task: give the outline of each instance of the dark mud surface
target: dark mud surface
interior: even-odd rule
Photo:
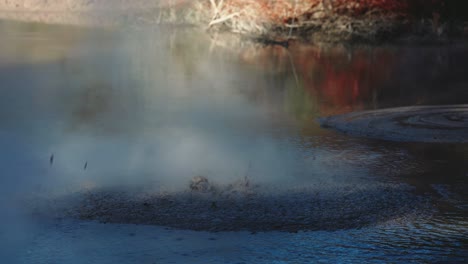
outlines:
[[[356,228],[376,225],[388,221],[409,218],[430,212],[427,198],[411,194],[411,188],[402,184],[370,184],[365,186],[321,187],[317,186],[305,187],[281,191],[271,189],[267,191],[256,187],[233,184],[224,186],[218,186],[206,192],[194,191],[183,191],[170,193],[164,192],[127,191],[115,189],[94,189],[74,194],[68,197],[45,202],[42,206],[36,207],[36,213],[50,216],[94,220],[104,223],[115,223],[157,225],[181,229],[216,232],[221,231],[249,231],[253,232],[274,231],[294,232],[312,230],[334,230]]]
[[[414,142],[453,143],[468,143],[468,105],[441,105],[437,106],[417,106],[393,108],[349,113],[320,119],[322,127],[331,128],[350,135],[395,141]]]

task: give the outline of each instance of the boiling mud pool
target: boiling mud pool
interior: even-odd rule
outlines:
[[[464,143],[398,143],[350,136],[319,127],[318,118],[355,111],[407,106],[468,104],[467,45],[400,47],[323,47],[294,44],[287,50],[282,47],[238,43],[223,36],[210,36],[192,29],[143,29],[139,31],[111,31],[0,22],[0,90],[1,254],[8,263],[294,263],[329,262],[464,263],[467,259],[467,208],[468,146]],[[194,194],[187,190],[191,178],[198,175],[205,177],[216,187],[216,193]],[[130,210],[142,204],[166,211],[152,215]],[[131,203],[121,197],[131,197]]]

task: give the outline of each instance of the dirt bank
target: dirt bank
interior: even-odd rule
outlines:
[[[468,6],[452,0],[432,0],[431,2],[414,0],[353,0],[349,1],[339,0],[308,0],[304,1],[288,0],[146,0],[70,0],[66,1],[52,0],[1,0],[0,5],[0,19],[4,19],[48,23],[99,26],[154,26],[158,24],[183,25],[197,26],[212,32],[231,32],[269,44],[279,44],[287,46],[289,40],[294,39],[309,42],[354,42],[375,43],[404,41],[409,43],[422,42],[448,42],[468,39],[468,15],[461,11]]]
[[[145,24],[149,25],[161,23],[198,25],[213,31],[229,31],[257,38],[279,41],[290,39],[301,39],[330,42],[339,41],[374,41],[391,40],[404,37],[413,37],[429,39],[463,38],[468,36],[468,17],[459,11],[464,5],[452,0],[415,1],[403,0],[376,0],[354,1],[332,0],[308,0],[304,1],[288,0],[227,0],[223,1],[215,0],[92,0],[1,0],[0,5],[0,19],[8,19],[48,23],[98,25]]]
[[[0,19],[14,20],[58,24],[105,26],[125,23],[131,18],[136,19],[146,13],[157,8],[166,6],[157,1],[151,0],[51,0],[0,0]]]

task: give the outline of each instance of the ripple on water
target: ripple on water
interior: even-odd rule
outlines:
[[[45,202],[49,208],[39,207],[35,211],[47,215],[60,215],[87,220],[95,220],[106,223],[142,224],[167,226],[182,229],[210,231],[237,231],[246,230],[254,232],[263,231],[280,231],[295,232],[303,230],[334,230],[356,228],[375,225],[396,218],[418,215],[426,211],[427,201],[421,197],[413,195],[409,186],[402,184],[372,184],[337,187],[327,189],[320,185],[288,190],[280,190],[264,188],[253,184],[232,184],[215,186],[206,192],[194,191],[186,191],[170,193],[136,193],[111,189],[94,189],[78,193],[71,198],[59,198],[59,201]],[[60,199],[65,201],[64,207],[50,208],[51,204],[61,205]]]
[[[322,126],[327,128],[331,128],[350,135],[395,141],[418,142],[451,142],[468,143],[468,105],[462,105],[417,106],[415,106],[356,112],[322,118],[319,120]]]

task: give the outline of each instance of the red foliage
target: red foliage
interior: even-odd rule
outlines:
[[[310,13],[314,13],[317,8],[321,4],[332,12],[336,14],[355,16],[363,15],[371,11],[381,11],[380,14],[388,14],[411,15],[416,14],[419,12],[433,14],[427,10],[441,9],[447,0],[225,0],[222,8],[229,13],[239,12],[248,17],[261,21],[267,21],[275,23],[283,23]],[[176,0],[180,2],[185,2],[189,0]],[[206,4],[210,3],[206,0]]]
[[[363,0],[359,1],[341,0],[334,0],[332,4],[334,11],[340,14],[344,13],[352,15],[361,15],[366,13],[372,10],[380,10],[384,12],[393,13],[400,13],[408,11],[408,0]]]
[[[321,0],[308,0],[306,1],[300,0],[230,0],[224,0],[224,8],[226,8],[229,13],[239,12],[246,16],[250,17],[259,21],[266,21],[276,23],[283,23],[287,18],[296,17],[306,12],[319,4]]]

